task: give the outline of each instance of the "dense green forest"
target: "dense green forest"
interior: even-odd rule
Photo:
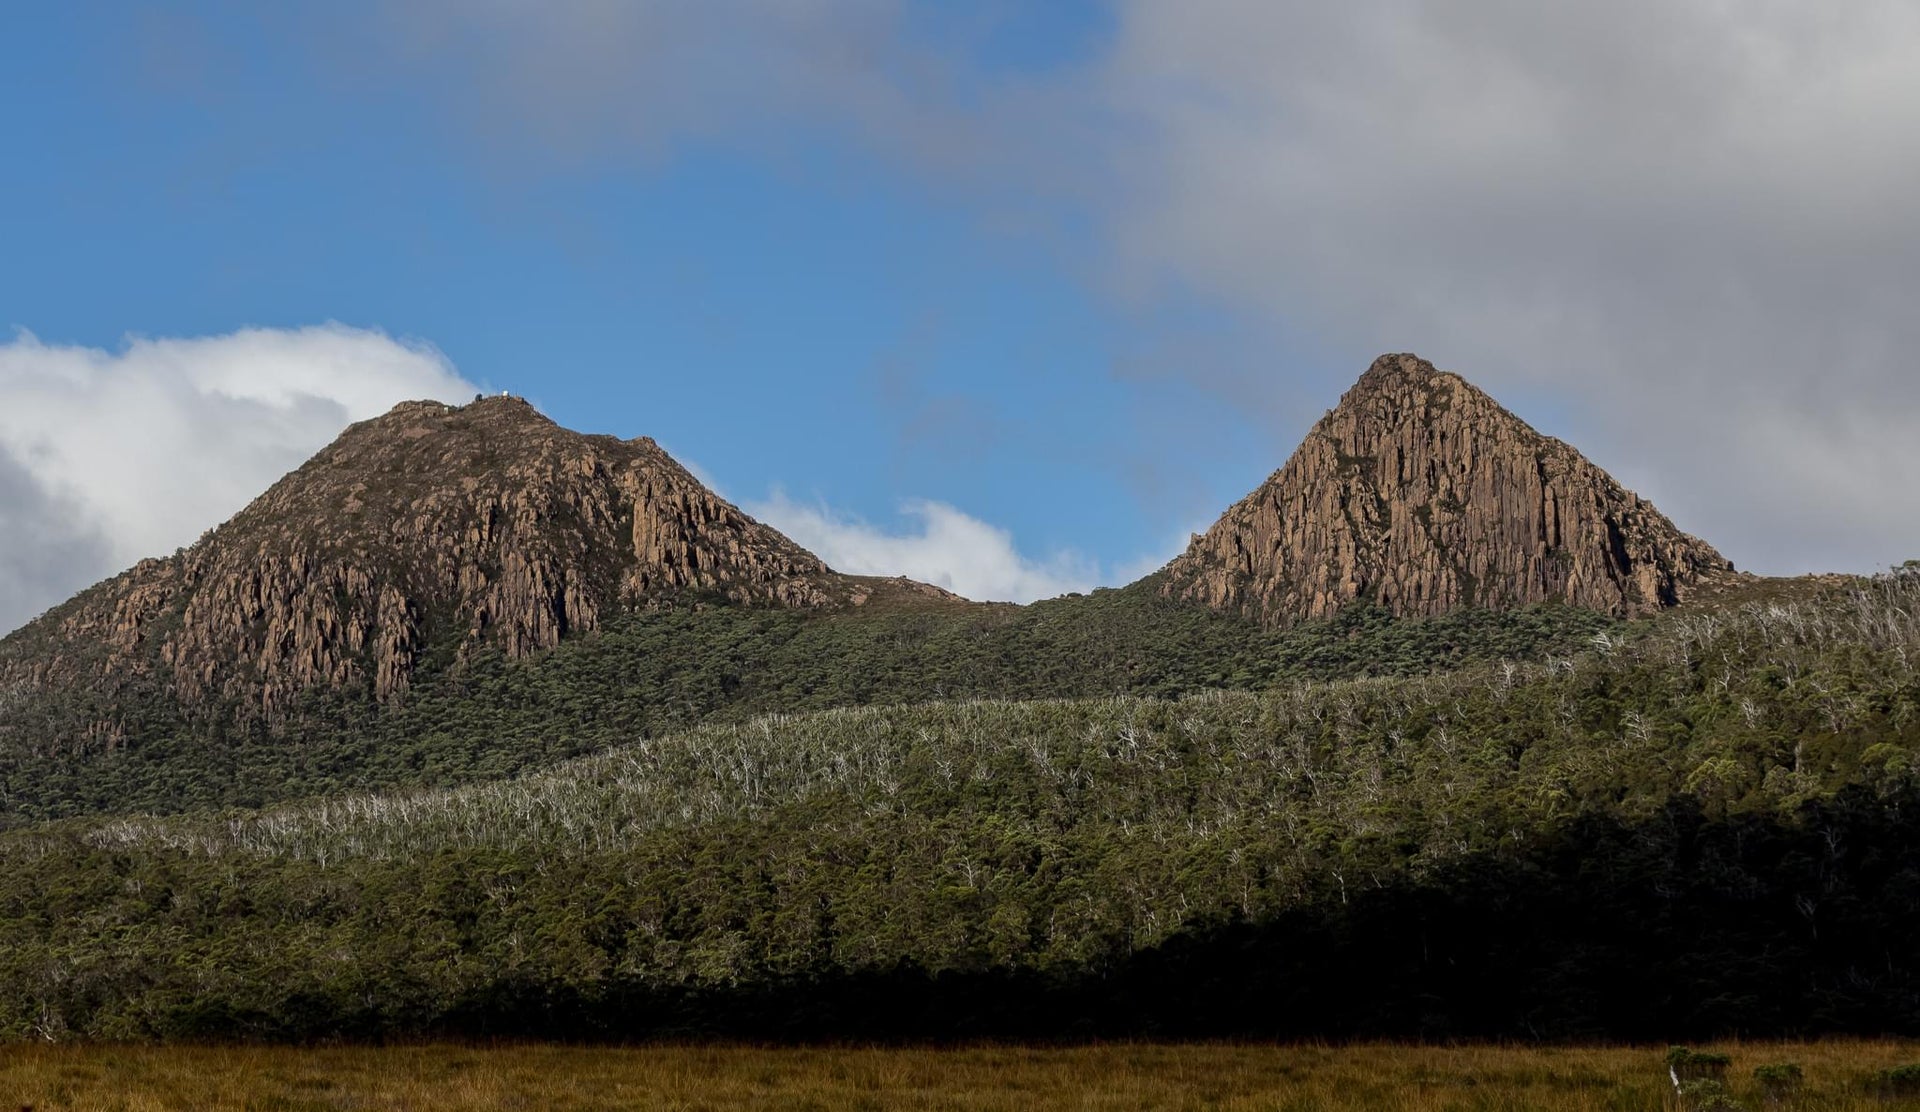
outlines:
[[[292,720],[269,724],[235,706],[212,706],[189,715],[166,697],[165,669],[157,663],[141,686],[110,695],[77,687],[0,707],[0,827],[60,815],[260,805],[287,798],[408,785],[446,785],[501,777],[708,721],[739,721],[762,713],[981,697],[1029,699],[1128,694],[1166,698],[1209,689],[1258,690],[1308,679],[1421,674],[1476,661],[1571,654],[1616,623],[1591,612],[1558,605],[1396,622],[1376,607],[1355,607],[1335,620],[1279,630],[1163,599],[1153,578],[1128,587],[1019,607],[935,602],[823,611],[683,604],[617,615],[603,632],[570,639],[553,652],[514,662],[487,648],[460,660],[450,643],[429,654],[404,702],[380,706],[369,691],[318,692]],[[128,740],[113,745],[87,740],[101,719],[120,723]]]
[[[1230,626],[1246,652],[1214,655],[1210,619],[1185,612],[1153,632],[1160,655],[1100,625],[1142,622],[1120,591],[963,626],[813,625],[770,613],[666,614],[562,650],[560,667],[500,666],[447,682],[471,698],[420,696],[392,721],[445,724],[412,752],[468,754],[465,739],[495,729],[515,764],[533,753],[600,752],[509,778],[480,781],[478,763],[416,768],[417,786],[290,800],[255,810],[75,817],[0,834],[0,1034],[15,1037],[364,1037],[451,1033],[617,1038],[712,1033],[770,1038],[1211,1034],[1672,1038],[1824,1032],[1920,1033],[1920,572],[1671,614],[1631,628],[1549,611],[1270,634]],[[679,664],[629,650],[663,628],[726,630]],[[627,686],[688,684],[686,702],[624,700]],[[580,739],[541,747],[558,714],[589,723]],[[739,659],[724,679],[688,659]],[[233,796],[175,789],[164,804]]]

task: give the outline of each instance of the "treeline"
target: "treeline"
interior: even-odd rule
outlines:
[[[1424,676],[1299,683],[1264,693],[896,705],[708,724],[502,783],[336,797],[254,811],[65,821],[0,836],[0,1034],[19,1038],[330,1037],[477,1034],[615,1038],[719,1034],[773,1038],[1148,1035],[1702,1038],[1719,1034],[1920,1033],[1920,606],[1920,577],[1898,575],[1815,599],[1664,618],[1639,636],[1599,636],[1582,655]]]
[[[1370,675],[1417,675],[1479,661],[1570,655],[1618,624],[1590,612],[1555,605],[1398,622],[1376,608],[1358,607],[1332,621],[1278,631],[1162,598],[1149,582],[1021,607],[938,604],[815,612],[710,605],[619,614],[599,633],[570,640],[550,653],[515,663],[485,649],[458,663],[450,643],[430,651],[412,690],[401,704],[381,706],[368,691],[314,692],[293,720],[269,725],[232,706],[185,711],[169,699],[163,665],[110,695],[77,687],[0,700],[0,826],[76,814],[260,805],[283,799],[407,785],[446,785],[493,779],[709,721],[739,721],[765,713],[966,698],[1037,699],[1131,694],[1166,698],[1209,689],[1263,690],[1305,680]],[[121,737],[102,741],[95,723],[116,722]]]

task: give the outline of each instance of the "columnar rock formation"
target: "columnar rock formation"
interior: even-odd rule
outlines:
[[[32,672],[14,682],[127,682],[161,671],[184,705],[225,697],[274,714],[306,687],[369,684],[382,699],[402,691],[427,646],[495,644],[514,657],[552,647],[570,632],[594,630],[613,608],[653,604],[672,595],[804,608],[860,599],[872,588],[833,574],[818,558],[713,494],[648,438],[626,441],[562,430],[519,399],[499,396],[459,407],[413,401],[355,426],[225,524],[170,559],[149,560],[83,594],[24,631],[45,650],[21,662]]]
[[[1313,429],[1286,465],[1228,512],[1165,569],[1165,593],[1277,624],[1324,618],[1363,598],[1402,615],[1431,615],[1466,606],[1511,606],[1553,600],[1617,615],[1632,615],[1675,604],[1700,582],[1733,574],[1731,564],[1561,441],[1541,435],[1472,385],[1413,356],[1383,355]]]

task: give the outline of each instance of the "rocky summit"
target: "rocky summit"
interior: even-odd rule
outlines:
[[[158,672],[183,705],[225,700],[273,713],[305,688],[368,686],[383,699],[403,690],[421,657],[433,646],[450,646],[456,655],[484,642],[521,657],[598,626],[610,609],[685,597],[799,608],[862,601],[875,585],[832,573],[821,560],[712,493],[651,440],[584,435],[558,427],[523,400],[502,395],[455,407],[431,401],[404,402],[379,418],[357,424],[231,519],[171,558],[148,560],[78,596],[14,637],[11,683],[121,686]]]
[[[1622,617],[1674,605],[1704,582],[1732,577],[1734,567],[1709,545],[1681,531],[1651,504],[1625,488],[1567,444],[1541,434],[1466,381],[1408,353],[1382,356],[1317,424],[1282,468],[1227,512],[1165,569],[1164,593],[1279,625],[1328,617],[1363,599],[1401,615],[1433,615],[1465,607],[1506,607],[1553,600]]]

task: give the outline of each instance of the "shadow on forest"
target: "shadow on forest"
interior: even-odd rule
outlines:
[[[498,981],[426,1021],[423,1033],[595,1040],[721,1037],[768,1041],[1155,1038],[1477,1038],[1657,1040],[1920,1032],[1920,799],[1856,791],[1806,806],[1790,821],[1748,815],[1709,820],[1691,800],[1672,804],[1653,820],[1630,825],[1607,817],[1580,817],[1537,846],[1467,858],[1413,881],[1362,885],[1264,922],[1234,922],[1184,933],[1106,969],[1055,975],[1005,971],[830,973],[751,990],[662,992],[616,988],[593,996],[548,985]],[[273,1030],[280,1038],[391,1036],[317,1000],[273,1021],[206,1010],[174,1016],[175,1033],[206,1037]]]

